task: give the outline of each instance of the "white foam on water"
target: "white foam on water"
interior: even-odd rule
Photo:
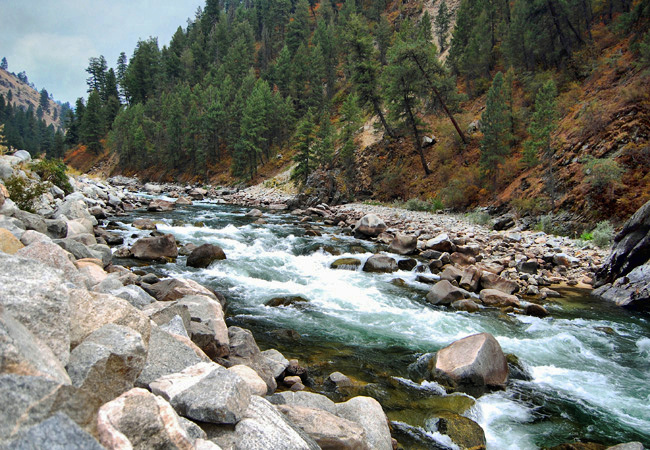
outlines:
[[[527,430],[526,424],[532,420],[532,414],[530,408],[510,398],[502,391],[481,396],[473,407],[464,415],[475,421],[484,429],[488,450],[525,450],[538,448],[533,441],[534,436]]]

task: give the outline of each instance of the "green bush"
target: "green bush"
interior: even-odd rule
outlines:
[[[72,193],[73,189],[69,182],[68,176],[66,175],[67,167],[63,161],[59,159],[43,159],[30,164],[30,169],[39,175],[43,182],[49,182],[55,185],[64,191],[66,195]]]
[[[469,222],[476,224],[482,225],[486,225],[491,224],[491,217],[487,212],[483,211],[472,211],[474,212],[467,213],[466,217]]]
[[[434,212],[443,209],[443,205],[441,201],[437,198],[427,201],[416,198],[411,198],[404,204],[404,208],[411,211],[421,211]]]
[[[591,232],[586,232],[586,231],[581,234],[579,239],[583,241],[592,241],[593,239],[593,233]]]
[[[20,176],[14,175],[5,181],[5,185],[10,195],[11,200],[21,209],[30,212],[34,212],[34,201],[48,190],[50,186],[50,182],[36,182]]]
[[[612,225],[607,221],[600,221],[596,226],[592,232],[594,244],[601,248],[605,248],[611,245],[614,235],[614,229]]]
[[[539,222],[535,225],[534,229],[538,231],[542,231],[547,234],[561,235],[561,229],[557,226],[555,217],[551,214],[541,216]]]
[[[603,190],[607,187],[619,181],[624,171],[622,167],[612,158],[596,158],[590,156],[585,159],[585,173],[587,182],[594,188],[599,190]]]

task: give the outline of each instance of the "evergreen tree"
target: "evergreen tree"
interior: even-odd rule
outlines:
[[[116,72],[116,76],[117,82],[119,86],[119,92],[120,98],[126,101],[129,97],[126,90],[126,75],[128,67],[128,61],[125,52],[121,52],[119,56],[117,61]]]
[[[379,74],[379,65],[374,58],[372,40],[367,25],[361,16],[353,13],[350,17],[345,29],[344,39],[350,55],[352,72],[352,81],[357,91],[361,107],[368,105],[372,106],[374,112],[379,118],[385,131],[389,136],[394,137],[395,133],[389,125],[383,112],[378,80]]]
[[[295,10],[287,29],[286,43],[292,55],[296,53],[298,49],[301,45],[306,45],[310,33],[309,24],[309,3],[305,0],[298,0]]]
[[[375,38],[377,45],[379,53],[379,57],[381,64],[385,66],[387,63],[386,55],[391,43],[393,32],[392,28],[386,16],[387,15],[382,15],[376,27],[375,32]]]
[[[334,133],[331,121],[330,113],[328,108],[324,108],[319,117],[318,125],[319,125],[314,148],[314,154],[318,165],[325,167],[329,167],[333,161],[334,151]]]
[[[298,125],[295,136],[294,136],[297,153],[294,157],[294,161],[297,163],[291,175],[291,178],[304,186],[309,176],[314,169],[316,164],[313,153],[314,131],[313,115],[309,111],[301,120]]]
[[[450,26],[451,14],[447,6],[446,0],[441,0],[438,9],[434,24],[435,24],[435,33],[438,39],[438,43],[440,48],[440,52],[443,52],[446,48],[446,40],[448,31]]]
[[[91,75],[87,78],[88,90],[89,94],[94,91],[101,93],[104,87],[106,75],[108,69],[106,60],[102,54],[98,57],[93,57],[89,58],[89,64],[85,71]]]
[[[509,146],[510,136],[510,124],[508,118],[508,107],[506,101],[504,89],[504,82],[502,73],[498,72],[495,76],[487,95],[486,106],[481,118],[481,128],[483,135],[480,146],[481,151],[480,162],[480,166],[484,176],[490,179],[492,191],[495,191],[497,186],[499,165],[502,164],[510,150]]]
[[[87,104],[83,116],[81,126],[81,139],[83,143],[87,145],[88,149],[97,154],[101,153],[102,147],[101,140],[104,136],[104,131],[105,131],[102,114],[102,109],[100,96],[97,91],[92,91],[89,95]]]
[[[240,129],[240,136],[234,147],[233,162],[233,174],[237,176],[247,175],[249,178],[253,178],[256,173],[258,165],[261,161],[265,145],[268,141],[267,135],[268,131],[268,113],[271,107],[268,84],[263,80],[258,80],[246,101],[246,105],[242,114]]]
[[[45,88],[43,88],[40,92],[39,102],[39,106],[41,107],[44,112],[49,112],[50,108],[49,94]]]
[[[340,150],[340,162],[344,170],[345,177],[350,184],[353,181],[356,170],[354,137],[360,125],[361,119],[361,111],[358,105],[358,98],[353,94],[349,94],[341,106],[340,113],[340,123],[342,124],[339,137],[341,149]]]
[[[546,167],[547,175],[547,187],[551,201],[551,206],[552,212],[555,208],[556,191],[555,182],[555,177],[553,169],[553,163],[554,149],[551,143],[551,136],[556,127],[557,114],[556,99],[557,92],[555,84],[552,80],[548,80],[539,90],[536,96],[535,105],[535,110],[528,131],[530,135],[530,139],[525,143],[524,152],[524,160],[531,166],[536,164],[540,158]]]
[[[8,63],[6,57],[3,57],[1,61],[0,62],[0,69],[2,69],[6,71],[8,70]]]
[[[409,20],[403,22],[401,31],[397,34],[395,42],[388,54],[388,65],[384,74],[387,100],[390,105],[391,116],[395,122],[402,123],[411,131],[416,149],[420,158],[422,166],[426,177],[431,173],[425,158],[422,146],[422,136],[423,130],[422,123],[417,116],[418,110],[421,105],[421,101],[426,92],[426,80],[413,59],[409,57],[412,50],[411,45],[418,42],[416,36],[420,31],[420,36],[426,36],[426,30],[416,30]]]

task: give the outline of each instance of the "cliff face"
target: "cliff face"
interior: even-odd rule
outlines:
[[[0,92],[4,97],[6,102],[10,90],[12,98],[11,103],[16,106],[22,107],[26,110],[31,106],[36,111],[39,106],[40,100],[40,93],[29,85],[23,82],[7,71],[0,69]],[[50,98],[49,105],[49,110],[44,112],[43,118],[48,126],[52,123],[56,129],[63,129],[63,119],[61,116],[61,107],[54,101]]]

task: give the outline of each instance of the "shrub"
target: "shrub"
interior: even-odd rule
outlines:
[[[594,188],[598,190],[603,190],[607,187],[612,185],[619,181],[624,170],[613,158],[596,158],[590,156],[585,159],[584,173],[585,172],[587,182]]]
[[[586,231],[581,234],[579,239],[583,241],[589,241],[593,240],[593,233],[591,232],[586,232]]]
[[[611,224],[607,221],[600,221],[596,226],[592,232],[593,240],[594,244],[599,247],[604,248],[610,246],[613,240],[614,234],[614,230]]]
[[[73,193],[73,189],[66,173],[67,167],[63,161],[59,159],[44,159],[33,163],[30,166],[31,170],[38,174],[43,182],[49,182],[55,185],[61,189],[67,194]]]
[[[50,182],[36,182],[20,176],[14,175],[9,178],[5,181],[5,185],[10,195],[11,200],[21,209],[30,212],[34,212],[34,201],[48,190],[50,186]]]
[[[550,208],[547,200],[542,198],[537,197],[535,198],[515,198],[511,200],[510,205],[517,213],[521,217],[528,215],[536,216],[541,214],[544,212],[549,210]]]
[[[443,209],[443,204],[439,199],[435,198],[428,201],[422,200],[418,198],[411,198],[404,204],[404,208],[411,211],[421,211],[434,212]]]
[[[467,220],[471,223],[482,225],[486,225],[491,224],[491,217],[487,212],[483,211],[476,210],[471,212],[466,215]]]

